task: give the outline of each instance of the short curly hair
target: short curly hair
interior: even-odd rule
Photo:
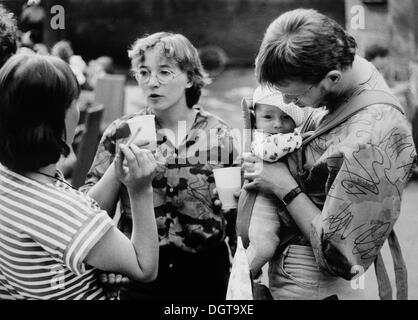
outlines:
[[[320,82],[330,70],[344,70],[352,65],[356,52],[357,45],[354,38],[345,31],[337,22],[313,9],[296,9],[283,14],[271,23],[267,29],[255,62],[257,78],[261,84],[273,85],[284,85],[290,81],[300,81],[313,84]]]
[[[0,162],[9,169],[18,172],[36,171],[45,166],[56,163],[62,155],[68,155],[70,150],[65,141],[66,135],[66,126],[65,122],[66,112],[74,101],[79,97],[80,91],[78,82],[67,63],[58,58],[50,56],[16,54],[11,57],[4,65],[0,72]]]
[[[16,53],[17,49],[17,22],[12,12],[8,12],[0,3],[0,68],[7,60],[11,56]]]
[[[186,102],[188,107],[191,108],[199,101],[201,94],[201,90],[205,85],[210,83],[210,80],[206,72],[203,67],[197,50],[184,35],[167,32],[159,32],[136,39],[128,53],[131,60],[133,73],[137,72],[138,65],[144,60],[144,55],[146,51],[160,45],[163,53],[167,59],[175,61],[180,69],[188,75],[189,80],[193,83],[192,87],[186,89]]]

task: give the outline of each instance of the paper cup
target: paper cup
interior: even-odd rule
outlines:
[[[220,201],[222,202],[222,209],[226,211],[237,207],[237,200],[233,194],[241,189],[241,167],[228,167],[226,168],[221,168],[213,170],[216,187]]]
[[[149,142],[149,144],[140,148],[148,149],[152,151],[156,149],[157,145],[156,129],[155,124],[155,115],[144,115],[142,116],[136,117],[128,120],[127,122],[130,128],[131,136],[135,134],[140,126],[141,130],[135,138],[132,143],[137,144],[139,140],[144,140]]]

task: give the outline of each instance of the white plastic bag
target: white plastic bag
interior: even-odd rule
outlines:
[[[243,248],[241,237],[237,237],[237,248],[234,257],[230,276],[227,291],[226,300],[253,300],[252,287],[249,266],[248,261],[244,247]]]

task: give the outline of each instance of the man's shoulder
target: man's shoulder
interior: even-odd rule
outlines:
[[[386,104],[373,104],[355,114],[345,122],[334,128],[324,137],[327,142],[326,144],[335,148],[344,147],[344,150],[348,150],[351,148],[360,148],[373,145],[380,145],[383,141],[396,136],[406,138],[411,136],[411,127],[405,116],[401,112],[390,105]]]
[[[379,123],[384,122],[389,124],[394,122],[403,121],[407,122],[403,109],[401,105],[395,105],[388,103],[377,103],[370,105],[352,116],[352,118],[360,119],[362,118],[367,119],[372,123]]]
[[[348,123],[353,131],[357,126],[368,127],[373,127],[373,130],[379,130],[380,127],[384,128],[388,128],[395,125],[403,124],[407,125],[407,120],[402,106],[400,102],[392,93],[389,88],[366,88],[359,92],[357,97],[353,98],[360,104],[353,112],[353,114],[348,117],[347,125]],[[340,126],[344,126],[347,124],[343,122]]]

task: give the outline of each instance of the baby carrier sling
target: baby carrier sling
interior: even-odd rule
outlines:
[[[310,114],[302,127],[301,132],[307,136],[302,143],[302,147],[297,150],[297,179],[302,188],[301,181],[304,172],[303,165],[303,148],[310,142],[319,136],[328,132],[346,121],[360,111],[372,105],[379,104],[389,105],[403,114],[405,114],[398,100],[388,92],[380,90],[363,90],[350,100],[340,107],[338,111],[320,124],[314,131],[307,131],[312,124],[312,119],[313,113]],[[408,299],[407,276],[406,266],[401,251],[400,245],[393,228],[388,237],[388,242],[394,265],[398,301]],[[257,192],[246,192],[239,200],[236,227],[237,235],[241,237],[244,247],[248,247],[249,241],[248,231],[254,204]],[[385,300],[392,300],[392,289],[382,256],[380,251],[374,261],[380,299]],[[244,121],[244,141],[244,151],[249,153],[251,141],[251,115],[247,101],[243,98],[242,105],[242,109]],[[277,249],[280,253],[284,250],[298,234],[291,231],[281,235],[280,243]]]

